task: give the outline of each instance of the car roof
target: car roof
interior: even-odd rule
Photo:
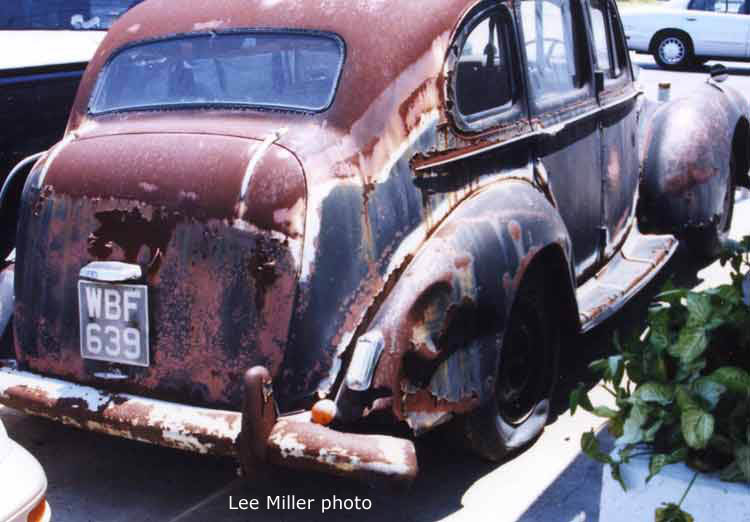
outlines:
[[[408,2],[396,0],[227,0],[147,0],[129,11],[114,24],[97,52],[84,76],[74,110],[73,124],[86,113],[87,104],[98,74],[111,55],[121,48],[140,41],[187,33],[259,28],[303,29],[336,33],[344,39],[347,56],[333,114],[327,118],[349,127],[364,110],[409,68],[413,69],[413,80],[439,75],[449,41],[462,14],[481,2],[477,0],[424,0]]]

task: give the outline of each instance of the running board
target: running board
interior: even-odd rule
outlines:
[[[611,316],[648,283],[668,261],[674,253],[678,245],[678,241],[673,235],[644,235],[634,228],[621,248],[599,272],[577,290],[577,298],[580,312],[581,330],[585,333]]]

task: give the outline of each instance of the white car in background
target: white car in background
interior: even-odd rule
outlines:
[[[672,0],[649,5],[630,7],[620,3],[620,12],[629,48],[634,51],[653,55],[658,65],[667,69],[683,69],[702,64],[711,59],[750,61],[750,0]]]
[[[51,510],[45,499],[47,484],[46,476],[39,462],[24,448],[9,438],[0,420],[0,522],[48,522],[51,517]]]

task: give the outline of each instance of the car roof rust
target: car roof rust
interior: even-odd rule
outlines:
[[[349,130],[379,98],[389,95],[394,82],[415,83],[415,91],[426,77],[439,77],[448,43],[461,16],[473,6],[479,4],[479,0],[438,0],[406,2],[395,0],[323,0],[316,2],[296,0],[148,0],[126,13],[114,24],[92,60],[83,78],[71,116],[68,129],[75,129],[85,120],[89,100],[100,71],[110,57],[120,48],[141,41],[189,33],[261,28],[296,29],[332,32],[342,37],[346,45],[347,55],[334,106],[316,118],[325,120],[326,124]],[[431,56],[429,63],[425,63],[425,56]]]

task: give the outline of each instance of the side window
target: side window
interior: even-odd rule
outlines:
[[[468,117],[482,115],[489,111],[493,114],[511,106],[514,100],[514,78],[512,49],[513,35],[510,19],[496,11],[474,24],[463,43],[456,68],[455,77],[455,94],[458,111],[464,116]]]
[[[610,39],[608,26],[602,6],[591,4],[589,10],[593,35],[596,65],[599,70],[608,71],[612,71],[612,64],[610,58]]]
[[[727,0],[727,13],[734,14],[747,14],[747,2],[743,2],[742,0]]]
[[[742,0],[692,0],[689,5],[688,9],[691,10],[707,11],[711,12],[735,14],[748,14],[747,3]]]
[[[577,75],[575,46],[572,38],[570,4],[568,0],[522,0],[521,5],[521,18],[531,93],[536,99],[567,93],[581,86],[581,79]]]
[[[621,76],[627,65],[626,52],[624,48],[622,35],[612,9],[606,10],[604,1],[596,0],[591,0],[589,4],[589,16],[592,28],[594,52],[597,69],[606,72],[608,78],[617,78]]]

